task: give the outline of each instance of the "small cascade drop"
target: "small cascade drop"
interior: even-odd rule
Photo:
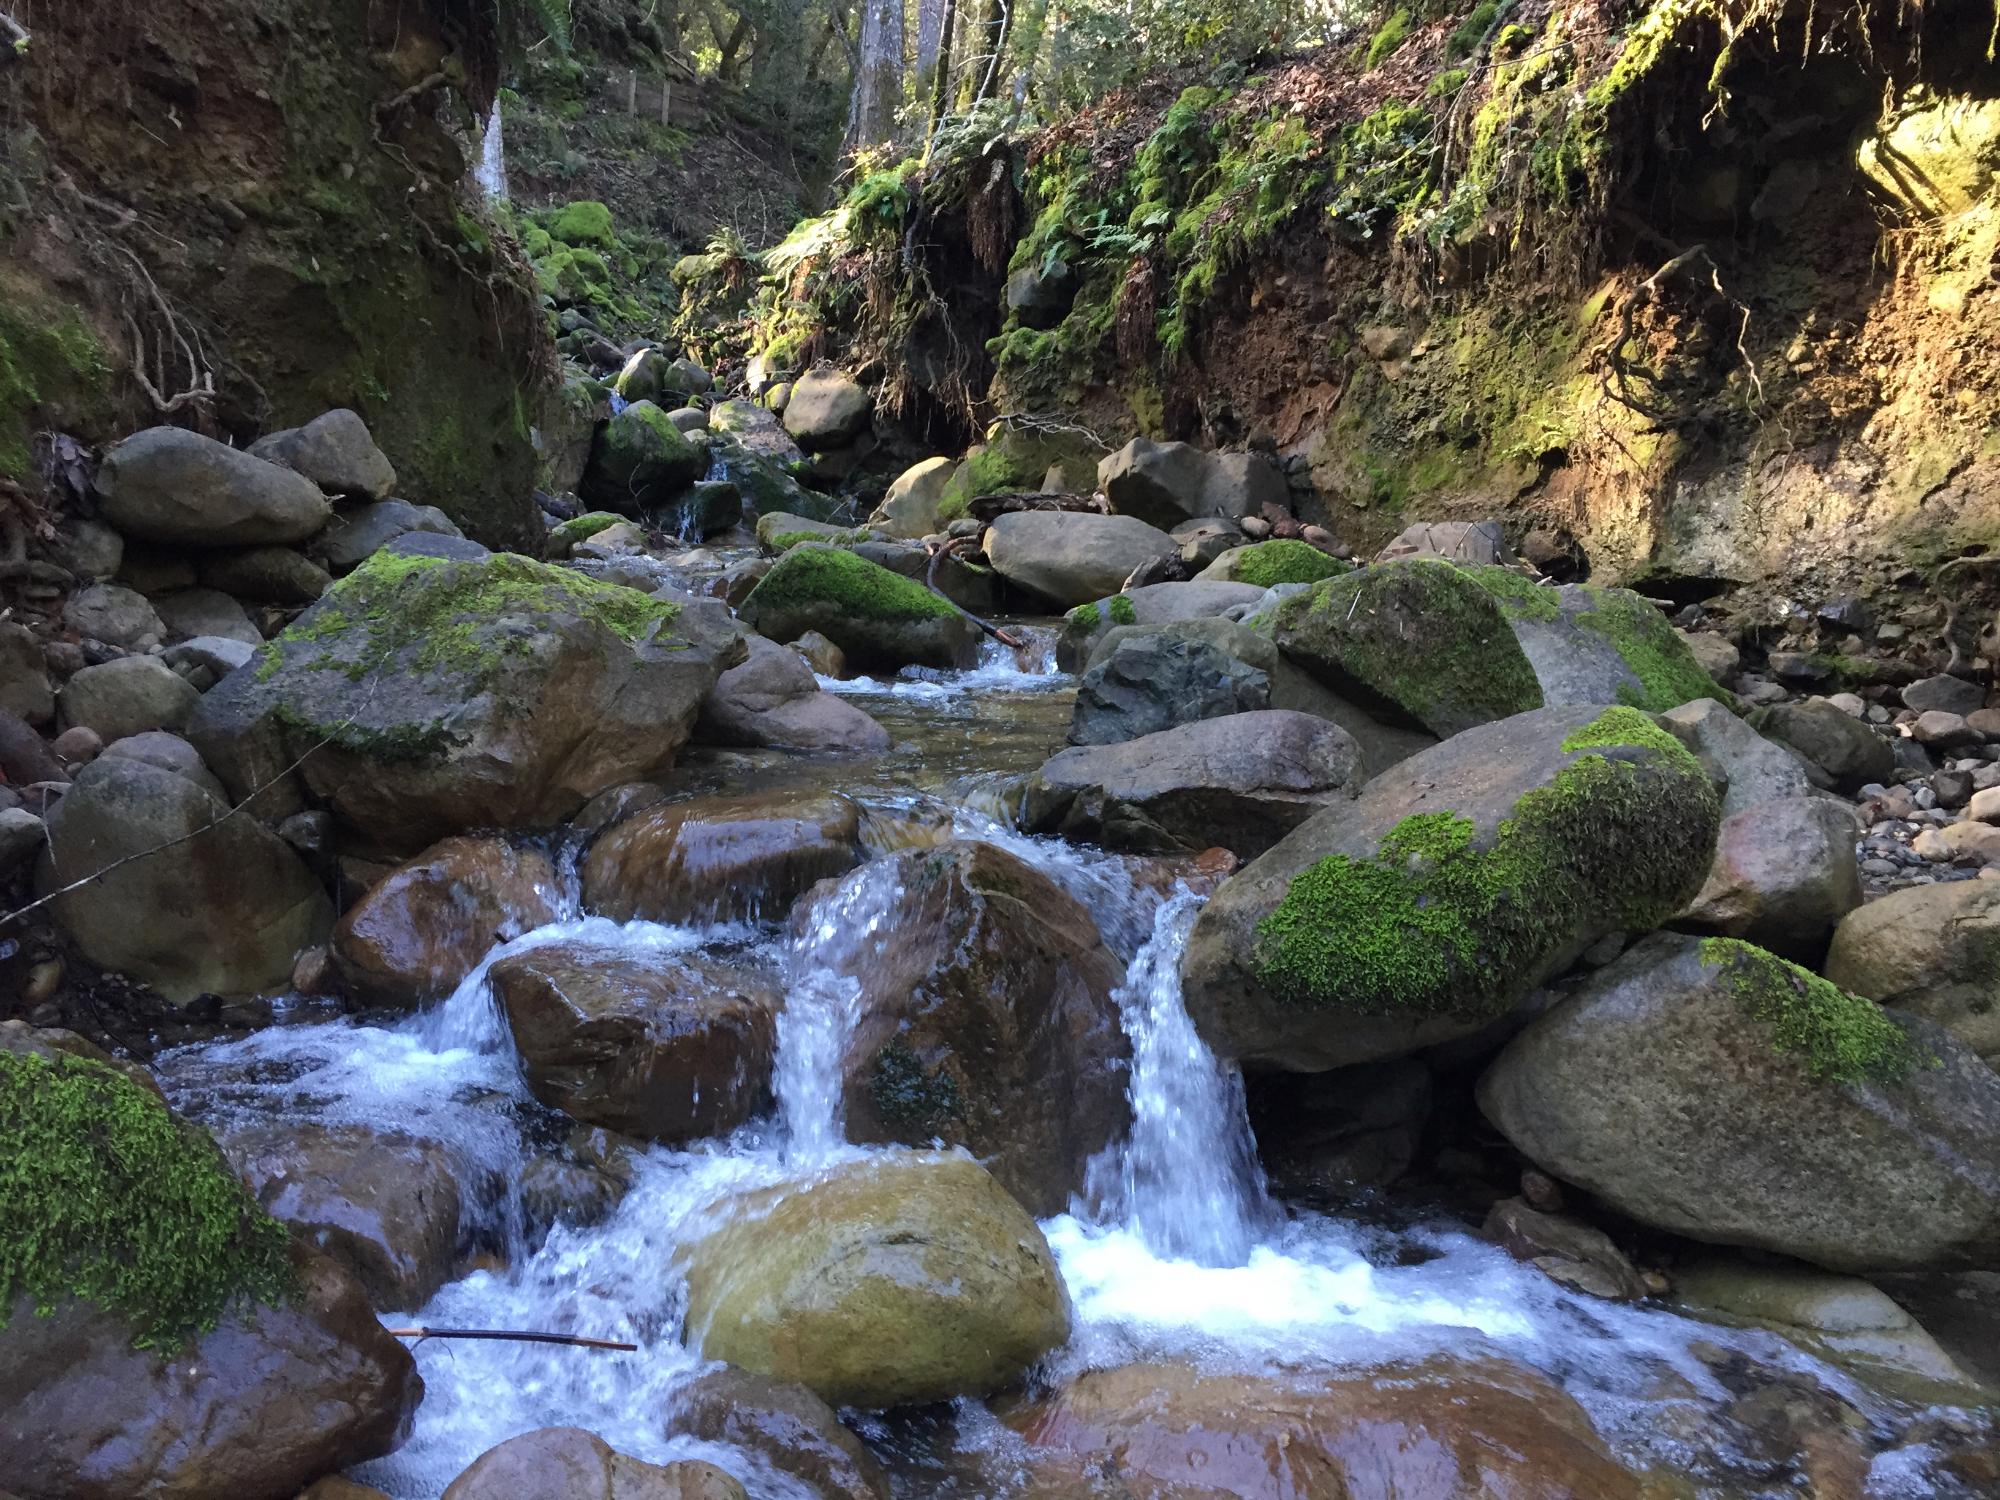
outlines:
[[[1085,1193],[1103,1222],[1130,1226],[1155,1255],[1212,1266],[1243,1266],[1275,1216],[1248,1125],[1240,1076],[1220,1063],[1196,1032],[1182,1000],[1180,963],[1201,899],[1182,886],[1158,910],[1152,934],[1133,959],[1125,982],[1115,993],[1133,1050],[1130,1092],[1134,1123],[1129,1138],[1100,1155],[1090,1166]]]
[[[482,132],[480,157],[474,168],[475,180],[483,195],[490,201],[503,202],[508,198],[500,103],[497,97],[490,110]]]

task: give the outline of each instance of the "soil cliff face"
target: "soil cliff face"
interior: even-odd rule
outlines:
[[[530,279],[507,239],[489,232],[466,197],[463,128],[494,87],[491,23],[457,0],[118,0],[33,8],[29,51],[0,71],[0,111],[10,148],[0,156],[0,301],[0,471],[21,476],[30,428],[58,427],[100,440],[147,421],[172,420],[239,440],[344,405],[360,411],[398,469],[400,494],[439,505],[487,542],[531,546],[539,539],[532,499],[532,429],[548,383],[548,340]]]

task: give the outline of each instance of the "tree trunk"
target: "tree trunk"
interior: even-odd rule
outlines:
[[[918,0],[914,74],[919,86],[927,88],[939,59],[945,9],[950,0]]]
[[[851,102],[845,154],[850,156],[863,149],[885,144],[894,138],[896,112],[901,100],[903,52],[903,13],[901,0],[863,0],[860,51]]]
[[[963,97],[967,106],[975,105],[989,96],[997,76],[1005,40],[1009,9],[1007,0],[983,0],[977,26],[975,51],[967,66]]]
[[[947,107],[957,15],[956,0],[943,0],[940,22],[940,37],[935,70],[931,83],[931,95],[927,139],[934,136],[941,123]]]

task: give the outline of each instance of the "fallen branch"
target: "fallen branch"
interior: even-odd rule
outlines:
[[[8,44],[6,54],[19,58],[27,56],[30,46],[30,34],[23,26],[4,11],[0,11],[0,38],[5,38]]]
[[[1012,649],[1021,649],[1026,643],[966,610],[939,589],[936,580],[937,571],[943,561],[971,538],[954,538],[940,547],[933,548],[925,582],[930,590],[987,634]]]
[[[419,1325],[418,1327],[384,1329],[391,1337],[416,1339],[420,1342],[432,1338],[495,1341],[512,1341],[551,1344],[624,1352],[636,1352],[639,1346],[633,1343],[568,1334],[532,1331],[433,1328]]]

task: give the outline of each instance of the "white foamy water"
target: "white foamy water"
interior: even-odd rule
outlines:
[[[884,696],[918,702],[946,704],[997,693],[1048,691],[1068,686],[1069,678],[1055,669],[1055,631],[1045,626],[1007,626],[1025,642],[1021,648],[1012,648],[989,636],[982,637],[977,665],[966,672],[908,666],[893,678],[878,678],[864,675],[846,679],[816,674],[821,689],[843,695]]]

